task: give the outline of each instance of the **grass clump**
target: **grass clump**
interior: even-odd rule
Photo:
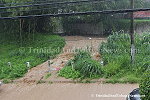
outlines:
[[[83,50],[78,50],[74,57],[74,59],[70,60],[67,65],[70,66],[72,66],[72,63],[75,63],[79,61],[79,60],[83,60],[88,58],[91,59],[91,57],[90,52],[82,51]]]
[[[92,59],[85,59],[77,61],[74,65],[74,69],[80,72],[83,78],[91,78],[99,75],[99,77],[102,73],[102,71],[99,63],[96,61]]]
[[[119,83],[124,83],[122,84],[127,83],[133,84],[136,83],[140,83],[141,79],[140,79],[135,76],[134,77],[131,73],[131,75],[126,75],[126,76],[121,78],[113,77],[110,79],[110,78],[104,82],[107,83],[114,83],[112,84]]]
[[[89,78],[93,79],[91,78],[96,78],[100,76],[102,73],[101,67],[99,63],[91,58],[91,56],[89,52],[84,51],[81,51],[77,52],[74,58],[75,59],[70,60],[66,67],[64,67],[61,71],[60,69],[59,76],[61,76],[67,78],[73,78],[73,79],[77,78],[84,79]]]
[[[12,81],[8,79],[4,79],[3,82],[5,84],[11,83]]]
[[[47,73],[44,78],[47,79],[51,76],[51,73]]]
[[[79,50],[79,53],[78,51],[73,60],[75,62],[79,60],[81,60],[89,58],[90,60],[91,56],[89,52]]]
[[[62,77],[65,77],[67,79],[76,79],[80,77],[80,73],[74,69],[70,66],[66,66],[61,70],[59,71],[58,75]]]
[[[40,80],[36,82],[38,83],[36,84],[41,84],[46,83],[46,81]]]

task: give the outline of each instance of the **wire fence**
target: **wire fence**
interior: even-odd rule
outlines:
[[[47,31],[45,27],[51,27],[52,32],[60,34],[58,33],[64,34],[68,33],[68,35],[70,34],[74,34],[89,33],[86,31],[88,31],[95,34],[99,33],[103,35],[107,33],[111,33],[115,31],[120,31],[122,30],[126,32],[131,32],[130,26],[131,22],[130,24],[131,13],[133,13],[133,17],[131,18],[139,19],[143,19],[143,22],[144,23],[148,25],[148,20],[146,23],[144,20],[148,19],[150,18],[148,15],[150,8],[148,8],[148,2],[142,0],[138,0],[134,2],[133,6],[135,7],[133,8],[132,9],[132,4],[131,0],[126,0],[128,1],[122,0],[92,0],[70,1],[57,1],[59,2],[46,0],[47,1],[42,1],[14,3],[6,3],[0,4],[1,5],[0,10],[0,18],[2,26],[7,27],[6,23],[10,23],[6,19],[16,22],[18,26],[22,26],[21,30],[26,30],[24,31],[28,32],[34,29],[37,31],[37,29]],[[137,24],[136,26],[135,24],[135,31],[137,30],[140,25],[141,24]],[[84,25],[83,29],[79,29],[81,25]],[[140,23],[140,21],[136,20],[135,19],[135,23]],[[44,21],[40,26],[38,22],[41,22]],[[90,30],[89,28],[91,25],[91,29],[93,24],[93,29]],[[143,17],[138,17],[136,16],[141,16],[139,15],[143,15]],[[6,30],[8,29],[6,28],[2,28]],[[20,30],[19,28],[18,33]],[[54,18],[57,17],[59,18]],[[85,29],[88,28],[87,30]]]
[[[136,0],[134,4],[134,9],[131,9],[131,5],[130,0],[125,1],[123,0],[91,0],[71,1],[61,1],[57,2],[46,0],[47,1],[42,1],[15,3],[8,3],[2,4],[0,5],[4,7],[0,7],[0,15],[1,15],[0,19],[2,23],[6,19],[15,19],[14,21],[18,19],[22,19],[25,20],[30,19],[27,21],[25,21],[27,25],[23,25],[21,26],[25,26],[31,29],[27,29],[30,30],[36,29],[32,27],[29,26],[33,26],[35,27],[35,25],[30,25],[33,21],[37,21],[33,23],[39,24],[37,22],[38,18],[40,20],[45,18],[44,22],[46,22],[43,24],[51,24],[50,28],[52,26],[51,22],[48,21],[54,19],[52,18],[59,17],[54,21],[58,21],[54,23],[57,24],[63,24],[61,25],[56,25],[59,26],[59,29],[52,29],[57,31],[62,30],[61,27],[65,28],[69,28],[70,23],[84,23],[84,22],[97,24],[98,22],[102,22],[101,26],[99,27],[105,27],[110,28],[112,29],[100,29],[104,31],[110,30],[108,31],[114,31],[112,26],[115,25],[117,20],[123,19],[124,20],[128,19],[127,20],[124,24],[130,24],[129,22],[130,17],[130,13],[134,13],[144,11],[149,11],[150,9],[150,8],[146,8],[148,3],[145,3],[143,7],[143,1],[138,0],[138,3]],[[118,29],[117,31],[124,30],[126,31],[127,26],[129,30],[129,26],[121,24],[123,25],[119,25],[125,28],[123,29],[118,26],[117,25]],[[80,33],[81,29],[72,29],[72,30],[76,31],[73,33]],[[103,20],[107,20],[111,21],[111,25],[112,23],[114,24],[109,27],[109,22]],[[44,27],[48,26],[49,25],[45,25]],[[68,31],[68,29],[63,30]],[[122,22],[117,22],[120,23],[124,23]],[[65,23],[69,24],[68,26]],[[65,17],[68,16],[68,18]]]
[[[149,55],[150,45],[149,41],[150,39],[149,35],[150,31],[150,2],[142,2],[145,0],[136,0],[134,3],[133,0],[93,0],[71,1],[66,1],[62,0],[56,1],[51,1],[47,0],[45,1],[24,2],[18,3],[4,3],[0,4],[0,54],[3,56],[0,56],[0,69],[6,68],[6,70],[12,70],[11,64],[15,68],[20,70],[24,69],[26,72],[26,62],[30,62],[31,66],[35,66],[51,58],[52,59],[61,52],[65,44],[64,40],[59,37],[55,37],[55,34],[67,37],[66,42],[67,42],[65,52],[76,51],[76,49],[87,48],[90,52],[97,51],[93,53],[103,54],[103,58],[101,58],[99,62],[103,62],[115,60],[120,61],[122,58],[124,61],[121,65],[128,69],[130,61],[138,66],[143,66],[139,68],[147,67],[149,63]],[[5,78],[5,72],[3,72],[3,77],[0,74],[0,78]],[[17,72],[11,71],[12,75]],[[125,62],[128,67],[123,63]]]

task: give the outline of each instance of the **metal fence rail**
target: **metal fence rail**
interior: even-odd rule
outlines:
[[[96,14],[110,14],[123,13],[127,13],[141,11],[149,11],[150,9],[150,8],[144,8],[140,9],[128,9],[114,10],[109,10],[99,11],[95,11],[81,12],[66,13],[54,14],[48,14],[34,15],[22,16],[8,17],[0,17],[0,19],[19,19],[17,18],[22,19],[26,18],[41,17],[54,17],[69,16],[84,15],[89,15],[93,14],[91,15]]]

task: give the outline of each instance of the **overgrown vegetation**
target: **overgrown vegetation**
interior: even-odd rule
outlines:
[[[69,29],[70,25],[65,23],[83,23],[88,22],[86,23],[91,23],[91,22],[95,24],[99,21],[103,23],[104,27],[104,32],[109,34],[113,31],[117,31],[129,29],[129,20],[122,20],[122,18],[126,18],[125,14],[106,15],[100,14],[99,15],[75,16],[71,17],[55,18],[41,17],[37,18],[13,20],[1,20],[0,27],[0,44],[0,79],[12,79],[17,78],[22,76],[26,73],[28,69],[37,65],[41,63],[51,57],[52,59],[55,55],[59,53],[61,49],[64,45],[64,39],[54,35],[46,35],[45,33],[53,32],[58,24],[58,20],[62,20],[63,27],[66,33],[72,31]],[[59,75],[68,78],[93,78],[102,76],[109,79],[111,78],[110,82],[140,82],[142,74],[147,69],[150,62],[150,51],[149,53],[150,45],[149,46],[150,38],[149,34],[140,35],[136,35],[136,55],[134,65],[130,65],[130,38],[128,34],[115,34],[110,36],[109,37],[107,43],[104,43],[101,45],[100,52],[102,55],[104,63],[103,67],[96,61],[92,59],[89,53],[85,52],[81,52],[77,53],[74,59],[70,61],[66,67],[59,72]],[[120,9],[125,9],[129,8],[129,0],[119,0],[121,1],[104,2],[96,3],[95,5],[92,3],[87,3],[81,6],[79,5],[69,5],[64,7],[64,5],[50,6],[46,7],[44,6],[36,7],[38,6],[32,7],[26,7],[15,9],[1,9],[1,12],[6,11],[8,13],[1,13],[1,17],[6,17],[22,16],[31,15],[37,15],[51,13],[51,14],[75,12],[93,11],[95,10],[99,11],[103,10]],[[23,1],[17,0],[13,1],[9,0],[2,0],[0,3],[13,3],[32,2],[37,0],[21,0]],[[144,0],[136,0],[135,3],[135,8],[149,7],[148,3],[146,4],[142,2]],[[149,24],[149,20],[135,20],[135,22],[141,26],[144,24]],[[37,9],[41,9],[45,8],[48,10],[31,11],[29,10]],[[26,67],[26,62],[30,62],[31,66]],[[59,1],[70,1],[68,0],[56,0]],[[15,11],[9,14],[8,11]],[[9,6],[15,6],[17,5],[11,4]],[[49,48],[50,52],[46,50]],[[7,4],[2,6],[8,6]],[[37,34],[38,32],[43,34]],[[119,17],[121,20],[118,21]],[[53,1],[49,0],[47,1]],[[78,1],[74,0],[72,1]]]
[[[86,59],[81,60],[79,59],[74,65],[74,69],[80,72],[83,78],[94,78],[101,75],[102,73],[102,71],[100,65],[97,61],[90,59],[84,58]]]
[[[100,52],[103,58],[104,64],[103,70],[104,72],[104,77],[111,79],[110,82],[129,82],[133,83],[140,82],[140,81],[142,78],[143,73],[144,73],[150,64],[150,51],[149,53],[150,47],[150,34],[134,35],[136,36],[135,39],[136,52],[134,64],[131,64],[130,55],[130,38],[129,34],[123,34],[119,33],[121,34],[114,34],[109,36],[107,42],[102,44],[100,48]]]
[[[148,69],[144,76],[142,81],[140,85],[140,93],[142,97],[142,100],[149,100],[150,98],[150,69]]]
[[[74,79],[79,78],[81,79],[90,78],[90,79],[99,77],[102,73],[101,67],[99,63],[91,58],[90,53],[85,51],[79,51],[75,56],[73,60],[70,60],[68,64],[63,69],[59,71],[59,76],[63,76],[62,77]]]
[[[80,77],[82,75],[80,73],[70,66],[66,66],[61,70],[59,72],[59,76],[64,77],[67,79],[70,79],[68,78],[72,79],[76,79]]]
[[[0,79],[14,79],[20,77],[22,77],[28,70],[29,69],[47,60],[47,59],[55,57],[58,53],[60,53],[62,48],[63,48],[65,44],[65,40],[59,36],[53,35],[36,34],[34,41],[32,40],[28,40],[24,41],[22,46],[14,39],[10,40],[4,39],[6,40],[0,40],[1,41],[0,48]],[[31,63],[29,64],[31,65],[27,67],[27,62]]]
[[[31,31],[33,32],[31,33],[37,32],[41,33],[42,32],[54,32],[56,29],[59,21],[61,20],[62,23],[61,23],[66,33],[73,33],[77,30],[71,29],[71,28],[70,24],[65,24],[70,22],[71,23],[75,22],[76,23],[93,23],[95,24],[101,22],[103,23],[103,27],[104,33],[109,34],[112,32],[110,31],[115,31],[122,30],[122,26],[123,24],[123,28],[125,23],[117,21],[119,19],[126,18],[126,15],[124,14],[116,14],[112,15],[108,14],[109,15],[98,14],[100,15],[93,15],[77,16],[58,18],[53,18],[43,17],[26,19],[14,20],[1,20],[0,27],[1,30],[7,31],[15,33],[17,30],[17,32],[21,29],[22,33],[23,32],[27,32],[29,36]],[[38,6],[26,7],[22,7],[14,9],[0,9],[1,15],[3,17],[25,16],[30,15],[53,14],[62,13],[78,12],[93,11],[111,10],[122,9],[128,9],[130,8],[130,4],[129,0],[121,0],[115,1],[116,0],[109,2],[108,1],[104,2],[99,2],[91,3],[93,2],[87,3],[83,3],[82,6],[77,4],[61,5],[62,4],[56,5],[57,4],[52,5]],[[16,6],[28,5],[45,3],[50,2],[54,2],[53,0],[42,0],[41,2],[36,0],[1,0],[0,3],[5,5],[0,5],[1,7]],[[148,4],[149,3],[142,0],[136,0],[135,3],[135,8],[140,8],[149,7]],[[64,2],[68,1],[70,0],[55,0],[55,2]],[[125,29],[127,29],[128,26],[125,25]],[[78,0],[71,0],[74,1],[80,1]],[[33,3],[28,3],[30,2],[35,2]],[[18,4],[13,4],[15,3],[20,3]],[[39,10],[34,10],[37,9]]]
[[[107,42],[102,43],[100,47],[100,52],[102,56],[102,59],[104,63],[104,66],[100,65],[100,63],[99,62],[92,59],[89,52],[81,51],[78,52],[73,59],[68,62],[67,66],[62,69],[59,73],[60,76],[67,78],[73,78],[73,79],[77,78],[86,79],[84,78],[89,78],[93,79],[94,78],[98,78],[102,77],[107,78],[106,83],[139,83],[141,80],[143,76],[143,74],[148,68],[150,64],[150,51],[149,53],[150,47],[150,34],[135,35],[136,54],[134,63],[132,64],[131,65],[130,50],[130,38],[129,34],[121,34],[113,33],[115,34],[109,36]]]

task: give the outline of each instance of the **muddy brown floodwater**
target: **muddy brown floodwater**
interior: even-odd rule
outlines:
[[[102,84],[101,82],[91,83],[71,83],[70,80],[63,78],[57,76],[57,71],[53,71],[50,73],[52,73],[51,77],[45,80],[44,77],[48,72],[49,70],[48,66],[48,62],[44,62],[43,64],[36,66],[38,67],[33,68],[23,77],[14,81],[14,83],[9,84],[5,84],[1,86],[0,87],[0,100],[125,100],[126,95],[130,93],[133,89],[138,88],[138,84]],[[63,52],[54,59],[49,60],[52,62],[51,66],[52,68],[59,69],[63,68],[64,66],[68,61],[69,60],[73,58],[75,52],[71,52],[77,49],[85,49],[88,47],[92,47],[92,55],[95,60],[99,60],[101,57],[98,53],[99,44],[102,42],[106,42],[106,38],[97,37],[93,37],[73,36],[65,36],[66,41],[66,45],[64,48]],[[49,83],[35,84],[40,80],[45,81],[50,81],[54,83]],[[57,81],[62,81],[60,82]]]
[[[15,84],[10,84],[4,85],[1,87],[0,88],[0,100],[126,100],[125,98],[127,94],[135,88],[139,87],[138,86],[137,84],[99,84],[95,83],[87,84],[82,84],[64,83],[54,84],[56,83],[52,84],[40,84],[36,85],[34,84],[30,85],[20,84],[21,85]],[[100,97],[105,95],[108,96],[106,95],[110,96],[111,95],[115,97]],[[123,97],[118,97],[121,96]]]

